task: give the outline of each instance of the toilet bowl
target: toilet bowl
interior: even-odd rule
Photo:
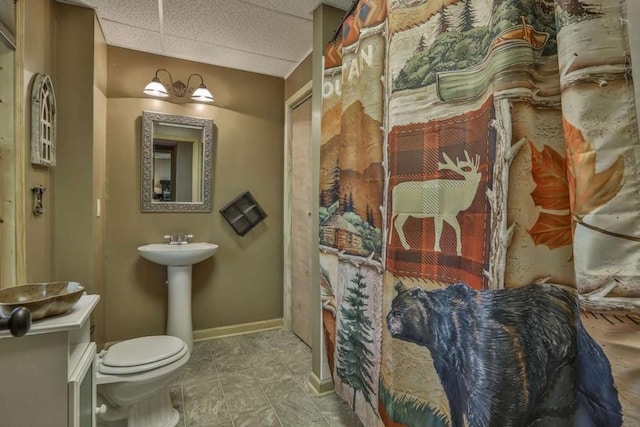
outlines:
[[[179,373],[178,369],[188,361],[190,356],[189,348],[181,339],[171,336],[147,336],[120,342],[101,352],[96,357],[96,379],[98,398],[98,406],[106,405],[106,412],[97,415],[97,426],[158,427],[173,427],[179,422],[179,414],[172,406],[169,387]]]

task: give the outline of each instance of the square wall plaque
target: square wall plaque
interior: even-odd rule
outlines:
[[[237,197],[219,211],[238,235],[243,236],[260,222],[268,216],[248,190]]]

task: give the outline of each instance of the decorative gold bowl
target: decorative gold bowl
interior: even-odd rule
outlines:
[[[49,283],[39,283],[22,285],[3,289],[0,290],[0,316],[5,317],[9,317],[13,309],[20,307],[24,307],[30,310],[32,315],[32,320],[36,320],[64,313],[72,308],[82,295],[85,289],[78,282],[53,282]]]

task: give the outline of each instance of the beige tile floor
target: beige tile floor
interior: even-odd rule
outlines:
[[[190,361],[182,368],[179,379],[171,386],[172,399],[181,416],[180,427],[249,427],[272,426],[297,427],[336,426],[359,427],[363,426],[346,403],[336,395],[317,397],[306,383],[311,371],[311,350],[292,333],[277,329],[256,333],[216,339],[195,343]]]

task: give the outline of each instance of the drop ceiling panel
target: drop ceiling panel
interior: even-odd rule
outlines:
[[[240,2],[247,3],[267,9],[303,18],[311,22],[314,9],[322,2],[319,0],[236,0]],[[322,3],[346,10],[350,7],[354,0],[323,0]]]
[[[97,9],[100,19],[113,21],[152,30],[159,31],[160,27],[159,20],[159,15],[158,0],[137,0],[133,1],[129,0],[82,0],[82,3],[95,9]]]
[[[103,20],[101,24],[107,40],[108,44],[151,53],[158,53],[162,54],[162,41],[160,33],[158,32],[106,20]]]
[[[275,76],[281,77],[287,75],[298,63],[294,61],[286,61],[278,59],[245,52],[239,55],[237,50],[220,46],[209,44],[195,40],[190,40],[168,35],[165,38],[165,55],[173,57],[206,63],[236,69]]]
[[[243,0],[247,3],[273,10],[292,15],[311,21],[312,19],[312,9],[316,1],[300,0]]]
[[[312,25],[308,20],[280,13],[240,1],[231,2],[224,0],[192,0],[186,8],[182,0],[164,0],[164,32],[168,34],[234,48],[241,51],[290,60],[299,60],[310,51],[312,43]]]
[[[95,8],[108,44],[173,57],[282,77],[287,76],[306,56],[312,50],[312,12],[321,2],[316,0],[56,0],[62,2]],[[354,0],[330,0],[322,2],[345,10],[351,6]]]

